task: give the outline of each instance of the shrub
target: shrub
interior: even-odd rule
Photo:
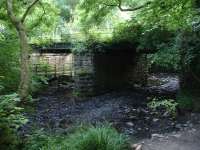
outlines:
[[[135,47],[137,47],[139,43],[139,37],[141,36],[142,32],[143,29],[141,25],[134,22],[130,22],[132,21],[126,23],[122,23],[115,27],[113,34],[113,41],[116,42],[128,42],[132,43]]]
[[[179,106],[180,109],[183,110],[198,112],[200,111],[200,99],[198,90],[196,91],[187,90],[183,90],[178,94],[177,99]]]
[[[176,100],[170,99],[166,99],[160,100],[156,98],[155,98],[150,102],[148,103],[148,107],[154,110],[155,110],[162,107],[163,108],[165,108],[168,113],[169,113],[174,117],[176,117],[177,111],[177,109],[178,103],[174,101]]]
[[[120,134],[114,129],[109,126],[105,126],[101,127],[79,128],[76,132],[69,135],[52,135],[44,134],[44,132],[39,132],[32,136],[26,144],[26,146],[25,150],[39,150],[37,149],[44,150],[128,150],[127,138]]]
[[[175,72],[180,70],[179,64],[180,60],[180,56],[179,51],[174,45],[174,43],[175,33],[163,27],[158,27],[151,29],[144,32],[140,38],[140,44],[138,48],[139,50],[142,49],[147,49],[152,51],[155,52],[155,53],[148,56],[149,61],[150,63],[150,67],[151,71],[156,72]]]
[[[0,94],[7,94],[11,92],[15,92],[18,87],[19,79],[20,75],[19,74],[19,48],[16,40],[11,39],[9,39],[13,37],[10,34],[10,38],[6,39],[7,38],[3,39],[0,38],[0,75],[1,85],[5,88],[0,91]],[[3,80],[2,78],[3,76]]]
[[[160,26],[159,27],[155,27],[150,29],[145,29],[147,30],[143,32],[139,38],[139,42],[140,44],[138,48],[139,49],[149,49],[153,51],[157,51],[163,48],[161,46],[165,45],[165,47],[171,46],[170,45],[171,41],[173,41],[173,39],[172,39],[174,36],[174,32],[171,31],[164,27]]]
[[[19,104],[20,99],[19,99],[17,94],[13,94],[9,95],[6,95],[0,96],[0,149],[8,150],[13,149],[15,149],[15,145],[16,147],[18,143],[18,138],[16,132],[19,127],[27,122],[27,120],[22,114],[23,109],[22,108],[17,106],[18,102]]]
[[[154,54],[148,55],[148,59],[150,63],[149,62],[150,67],[150,71],[153,72],[179,72],[180,70],[180,55],[178,50],[172,47],[168,46],[165,45],[167,44],[162,44],[161,46],[160,44],[159,50]]]
[[[39,91],[44,87],[47,85],[48,85],[48,78],[42,75],[34,75],[32,76],[31,89],[31,94],[37,93]]]
[[[191,89],[192,86],[194,90],[195,89],[200,89],[200,58],[199,60],[200,54],[200,30],[193,31],[187,30],[189,31],[183,31],[179,34],[177,35],[176,42],[176,48],[180,50],[181,60],[181,71],[182,75],[181,80],[181,84],[182,88],[186,88]]]

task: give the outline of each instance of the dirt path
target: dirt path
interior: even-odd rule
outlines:
[[[197,126],[192,129],[186,131],[182,131],[175,133],[168,134],[163,136],[161,135],[156,135],[151,139],[145,140],[144,139],[143,144],[144,142],[142,150],[200,150],[200,126]]]

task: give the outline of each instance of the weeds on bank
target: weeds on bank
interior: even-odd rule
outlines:
[[[25,150],[39,150],[37,149],[44,150],[128,150],[128,144],[127,139],[124,135],[120,134],[114,129],[110,126],[106,125],[107,126],[102,126],[94,127],[94,126],[87,128],[81,128],[77,129],[74,133],[70,133],[69,135],[54,135],[45,133],[41,131],[37,132],[31,136],[28,140],[24,149]]]
[[[171,116],[175,118],[177,114],[177,108],[178,104],[175,100],[171,99],[161,99],[161,100],[157,98],[154,98],[152,101],[147,104],[149,108],[153,109],[154,110],[158,110],[156,109],[162,108],[166,110],[166,112],[168,112]]]

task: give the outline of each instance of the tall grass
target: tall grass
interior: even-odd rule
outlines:
[[[128,144],[127,139],[124,135],[120,134],[114,129],[110,126],[98,126],[100,127],[80,128],[78,130],[71,134],[67,135],[49,135],[42,133],[38,133],[33,136],[30,138],[28,143],[26,143],[26,147],[25,150],[128,150]]]

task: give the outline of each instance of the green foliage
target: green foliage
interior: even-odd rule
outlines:
[[[80,68],[82,69],[78,69],[74,72],[79,76],[84,76],[91,75],[91,71],[90,70],[85,68]]]
[[[190,90],[186,89],[188,90],[183,90],[180,92],[179,93],[177,96],[177,101],[179,105],[179,107],[181,110],[185,110],[189,111],[198,112],[200,111],[200,101],[198,89],[197,91],[193,91],[193,89]]]
[[[54,68],[49,64],[50,63],[45,60],[41,60],[40,62],[37,62],[36,66],[37,64],[37,73],[47,73],[53,71]]]
[[[179,94],[178,97],[177,97],[180,109],[188,110],[192,110],[194,105],[194,102],[192,96],[191,98],[191,94],[190,96],[185,94]]]
[[[78,150],[117,150],[123,150],[127,149],[126,140],[126,138],[121,135],[117,133],[117,131],[110,127],[96,127],[98,128],[91,127],[93,128],[89,128],[87,131],[83,131],[81,134],[77,133],[71,136],[72,141],[71,142],[72,146],[73,145],[71,149]]]
[[[82,128],[78,129],[75,133],[72,133],[68,135],[53,135],[45,134],[42,132],[37,133],[30,137],[30,138],[26,144],[25,150],[39,150],[37,149],[44,150],[54,150],[58,149],[63,150],[128,150],[127,138],[120,134],[114,129],[109,126],[101,126],[99,127]]]
[[[67,22],[69,22],[72,18],[73,20],[73,14],[72,10],[73,11],[80,0],[66,0],[68,1],[64,0],[56,0],[56,2],[59,9],[60,7],[60,15],[63,20]]]
[[[0,149],[4,149],[7,150],[13,149],[14,150],[17,145],[19,141],[16,132],[19,127],[27,122],[27,120],[22,114],[23,108],[17,106],[20,101],[17,94],[12,94],[10,95],[6,95],[0,96]]]
[[[160,25],[164,25],[169,28],[174,29],[186,27],[190,26],[191,21],[192,17],[194,11],[192,7],[193,5],[193,0],[151,0],[151,4],[139,10],[135,11],[130,11],[130,12],[133,16],[133,18],[140,22],[145,26],[152,27],[158,26]],[[113,16],[118,12],[119,8],[118,9],[119,1],[117,0],[83,0],[82,2],[81,0],[80,8],[82,12],[81,16],[82,20],[80,21],[86,24],[93,24],[91,25],[97,24],[97,25],[104,21],[106,21],[106,16],[112,14]],[[146,0],[123,0],[122,3],[122,7],[125,8],[136,8],[139,6],[141,6],[147,2]]]
[[[19,107],[17,107],[17,105],[20,101],[20,100],[17,94],[12,94],[10,95],[6,95],[0,96],[0,124],[4,124],[4,123],[9,125],[9,127],[15,129],[19,128],[22,124],[26,123],[27,119],[22,115],[23,108]]]
[[[4,86],[2,84],[2,79],[5,77],[1,76],[0,77],[0,94],[1,92],[4,88]]]
[[[47,85],[48,85],[48,78],[43,75],[34,75],[32,76],[31,89],[31,94],[34,94],[38,92]]]
[[[153,3],[148,7],[151,7],[144,10],[139,13],[138,12],[137,19],[140,21],[146,26],[152,28],[165,25],[166,28],[174,30],[186,28],[190,27],[192,20],[194,12],[193,7],[193,0],[153,0]]]
[[[199,64],[199,60],[198,58],[200,57],[200,53],[199,49],[200,45],[200,31],[183,31],[183,33],[179,34],[177,37],[177,48],[181,50],[184,54],[185,52],[185,64],[191,66],[193,70],[200,71],[200,66],[194,64]]]
[[[176,72],[180,70],[180,54],[178,50],[173,47],[166,47],[166,45],[165,44],[161,45],[158,51],[154,54],[147,55],[150,63],[150,70],[153,72]]]
[[[165,71],[163,72],[172,71],[176,71],[180,70],[180,63],[179,65],[180,60],[180,56],[179,51],[174,45],[174,39],[175,33],[163,27],[157,27],[153,29],[148,30],[143,26],[139,25],[132,21],[129,22],[121,24],[114,29],[113,38],[113,42],[128,42],[134,45],[137,50],[140,51],[144,50],[156,52],[153,54],[148,55],[151,70],[154,71]]]
[[[200,44],[200,30],[196,30],[192,31],[191,30],[187,30],[185,31],[181,31],[183,32],[177,35],[176,44],[177,49],[179,49],[180,50],[181,60],[182,82],[183,80],[182,87],[191,89],[190,88],[191,86],[194,88],[200,88],[200,50],[199,52]]]
[[[78,98],[84,95],[82,94],[78,91],[73,90],[73,94],[72,92],[73,97]]]
[[[141,36],[139,36],[140,42],[140,46],[138,47],[139,51],[141,49],[147,49],[155,51],[162,49],[165,47],[170,47],[172,44],[172,38],[174,37],[174,33],[166,28],[161,26],[157,27],[151,28],[146,28],[143,32]]]
[[[72,50],[73,53],[84,53],[88,52],[88,47],[87,49],[88,45],[85,43],[87,42],[78,42],[74,43],[74,46]]]
[[[177,111],[177,109],[178,103],[174,101],[176,100],[170,99],[166,99],[160,100],[156,98],[155,98],[150,102],[148,103],[148,107],[154,110],[161,108],[163,108],[174,117],[176,117]]]
[[[136,23],[132,21],[124,23],[122,23],[115,27],[113,34],[113,41],[116,42],[127,42],[131,43],[137,47],[139,42],[139,38],[141,35],[143,31],[142,31],[143,29],[141,25]]]
[[[74,45],[72,51],[74,53],[81,54],[93,52],[98,51],[104,51],[103,46],[109,45],[111,42],[107,39],[105,40],[104,38],[104,40],[97,38],[93,35],[89,34],[87,38],[84,41],[80,42],[74,42],[73,45]]]
[[[0,77],[1,84],[4,88],[0,93],[3,93],[12,92],[16,91],[19,81],[19,55],[18,57],[19,50],[17,42],[14,38],[17,38],[13,35],[8,33],[13,31],[8,30],[3,33],[2,34],[2,38],[0,38],[0,73],[1,79]]]
[[[160,26],[149,30],[146,30],[140,37],[140,45],[138,46],[138,50],[147,49],[147,50],[155,52],[156,53],[148,55],[148,57],[150,64],[149,63],[151,71],[166,72],[172,72],[176,71],[176,72],[180,70],[180,54],[178,49],[174,46],[175,32],[173,31],[171,31],[165,28]]]
[[[80,22],[84,25],[89,26],[98,24],[98,25],[102,22],[103,22],[105,18],[105,17],[113,10],[109,8],[111,7],[106,7],[103,3],[105,2],[110,4],[111,3],[116,1],[114,0],[95,0],[97,1],[91,0],[85,0],[81,1],[81,2],[79,6],[80,11],[81,9],[81,20]]]

